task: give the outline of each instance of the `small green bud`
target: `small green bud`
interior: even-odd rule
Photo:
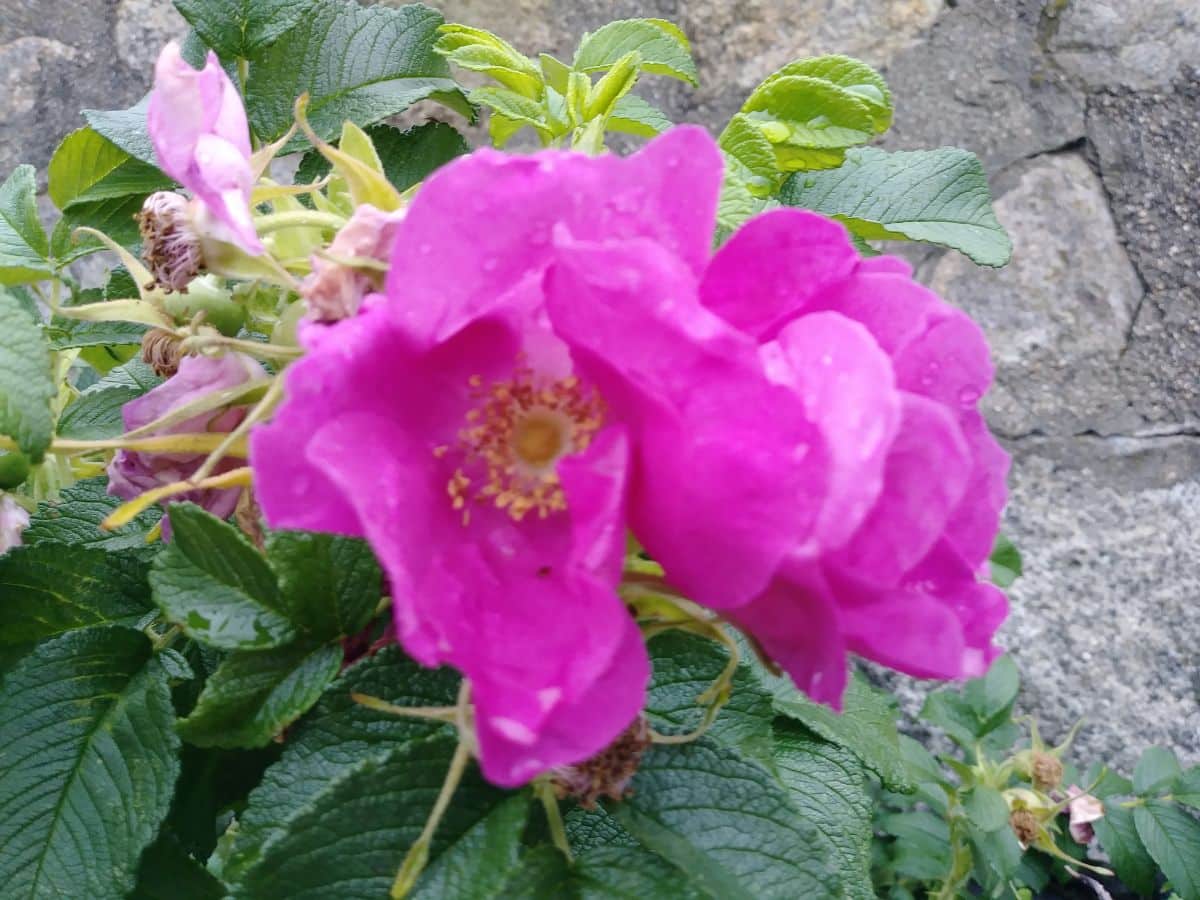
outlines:
[[[10,489],[21,485],[28,477],[30,470],[30,465],[28,457],[20,451],[0,451],[0,489]]]
[[[205,312],[204,323],[213,327],[226,336],[236,336],[245,321],[245,310],[233,298],[231,292],[227,290],[212,276],[205,276],[191,280],[185,293],[173,293],[166,296],[164,303],[167,310],[179,324],[187,324],[201,311]]]

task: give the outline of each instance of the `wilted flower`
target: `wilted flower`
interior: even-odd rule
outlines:
[[[347,223],[336,235],[329,248],[330,258],[314,255],[312,259],[312,272],[303,283],[301,291],[311,317],[317,321],[331,322],[352,316],[357,312],[365,295],[380,288],[383,282],[383,273],[353,266],[354,259],[382,263],[389,260],[398,225],[404,215],[404,210],[388,213],[368,204],[359,205]]]
[[[233,245],[254,256],[264,251],[251,220],[250,200],[254,177],[250,162],[251,148],[245,111],[237,90],[220,65],[216,54],[209,51],[204,68],[196,70],[183,59],[178,42],[169,42],[162,50],[155,66],[155,79],[147,113],[148,128],[160,168],[190,191],[199,203],[191,212],[193,231]]]
[[[141,428],[171,412],[212,393],[235,387],[264,374],[260,365],[250,357],[237,353],[227,353],[221,357],[187,356],[180,361],[177,373],[147,393],[125,404],[121,412],[126,431]],[[204,456],[191,453],[154,453],[120,450],[108,466],[109,493],[127,500],[132,499],[149,490],[189,478],[203,460]],[[230,431],[245,417],[245,409],[234,407],[208,412],[154,431],[155,435]],[[224,518],[232,514],[237,504],[240,488],[209,489],[173,496],[171,502],[189,501],[199,504],[216,516]],[[235,468],[242,463],[226,458],[216,469],[217,474]],[[164,533],[170,524],[164,519]]]
[[[172,332],[162,328],[152,328],[143,335],[141,343],[141,359],[161,377],[169,377],[177,373],[182,357],[182,339]]]
[[[483,150],[443,168],[425,183],[398,229],[386,289],[351,319],[304,333],[309,353],[287,372],[287,399],[270,425],[255,431],[250,448],[258,495],[272,526],[334,531],[368,538],[391,578],[398,639],[423,664],[454,664],[471,680],[484,773],[503,785],[594,756],[628,726],[643,703],[648,666],[640,634],[616,595],[627,527],[683,593],[745,624],[815,697],[840,698],[847,646],[943,678],[983,671],[1004,597],[973,580],[1003,495],[1001,460],[964,389],[987,387],[987,352],[971,322],[913,284],[898,261],[859,262],[841,227],[806,213],[795,221],[773,218],[709,259],[722,167],[721,153],[705,131],[684,126],[625,159],[550,152],[519,158]],[[815,296],[857,311],[805,317],[783,337],[738,319],[740,304],[788,324]],[[930,353],[966,370],[923,387],[909,385],[909,371]],[[867,297],[879,297],[885,321],[872,321]],[[978,515],[965,500],[969,485],[987,509]],[[887,649],[872,630],[898,626]],[[952,410],[941,399],[952,387],[965,391]],[[974,472],[990,451],[997,463]]]
[[[631,790],[630,785],[644,754],[651,745],[651,731],[645,716],[639,716],[616,740],[597,755],[574,765],[564,766],[551,770],[550,782],[559,798],[574,797],[585,810],[594,808],[597,800],[603,797],[616,801],[623,799]]]
[[[138,216],[139,227],[142,238],[142,256],[154,279],[154,284],[142,286],[149,289],[159,285],[167,291],[185,291],[188,285],[203,269],[201,242],[191,223],[191,203],[179,193],[161,190],[148,196]]]
[[[0,498],[0,555],[22,544],[22,534],[24,530],[30,523],[29,513],[8,494],[2,494]]]
[[[1075,784],[1067,787],[1069,823],[1069,830],[1072,837],[1078,844],[1087,845],[1094,838],[1094,831],[1091,823],[1104,817],[1103,803],[1097,798],[1085,792]]]

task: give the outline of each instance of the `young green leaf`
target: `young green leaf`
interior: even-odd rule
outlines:
[[[485,106],[508,122],[533,127],[539,134],[548,139],[554,134],[547,121],[541,104],[511,90],[495,87],[484,87],[471,91],[468,98],[472,104]]]
[[[365,130],[382,162],[384,175],[396,189],[402,192],[421,182],[436,170],[458,156],[469,152],[469,148],[461,134],[450,125],[439,122],[429,122],[404,131],[389,125],[375,125]],[[330,169],[329,163],[314,150],[304,155],[296,175],[296,183],[310,183],[323,177]]]
[[[135,250],[140,244],[140,233],[136,216],[142,208],[144,195],[136,194],[76,203],[67,209],[52,230],[50,241],[51,254],[60,265],[65,265],[88,255],[108,248],[95,236],[74,234],[77,228],[86,227],[100,231],[121,246]]]
[[[174,182],[155,167],[131,156],[89,126],[72,132],[60,143],[48,165],[48,193],[60,211],[78,203],[132,195],[145,195],[154,191],[172,188]]]
[[[223,59],[248,58],[256,51],[270,44],[299,22],[315,6],[315,0],[174,0],[176,8],[194,28],[205,45],[213,49]]]
[[[810,209],[840,220],[855,233],[866,239],[914,240],[940,244],[962,252],[980,265],[999,267],[1007,263],[1013,248],[1006,232],[994,215],[988,183],[979,159],[969,151],[943,147],[939,150],[888,152],[875,149],[850,150],[843,165],[834,171],[793,174],[780,192],[781,203]]]
[[[839,55],[827,55],[799,60],[785,66],[767,78],[764,84],[778,78],[797,76],[816,78],[829,82],[851,93],[866,105],[871,114],[875,131],[882,134],[891,124],[893,111],[891,94],[884,79],[872,68],[859,60]]]
[[[1184,900],[1200,900],[1200,822],[1173,804],[1157,800],[1153,800],[1133,809],[1133,817],[1137,832],[1149,854],[1158,865],[1176,893]]]
[[[175,503],[169,508],[172,541],[156,559],[150,577],[154,600],[169,620],[182,626],[186,634],[211,646],[227,649],[268,649],[289,643],[295,636],[295,629],[289,620],[271,568],[239,530],[190,503]]]
[[[626,94],[617,100],[612,109],[608,121],[608,130],[622,132],[642,137],[651,138],[669,129],[673,125],[663,112],[635,94]]]
[[[246,100],[252,129],[264,140],[276,140],[292,125],[294,101],[302,94],[309,93],[308,117],[314,131],[326,141],[338,135],[347,120],[364,127],[407,109],[413,103],[431,97],[469,113],[445,61],[433,51],[438,28],[443,22],[440,14],[420,4],[391,8],[380,6],[365,8],[335,0],[320,0],[297,23],[270,46],[253,52]],[[293,150],[305,142],[299,136],[290,145]]]
[[[867,792],[867,780],[862,764],[854,754],[844,748],[820,739],[800,725],[781,719],[775,725],[775,761],[780,777],[801,815],[828,839],[836,854],[847,900],[873,900],[870,871],[872,828],[872,804]]]
[[[201,747],[252,748],[265,745],[310,708],[337,674],[343,657],[340,644],[310,645],[302,643],[270,650],[236,651],[228,656],[208,679],[194,709],[178,726],[179,734],[190,743]]]
[[[0,187],[0,285],[16,285],[44,280],[54,271],[49,259],[50,248],[38,217],[35,198],[36,186],[34,168],[29,165],[18,165]]]
[[[51,377],[50,357],[44,334],[16,295],[0,288],[0,435],[10,436],[35,465],[41,461],[53,435],[53,421],[50,405],[58,393]],[[3,255],[3,234],[0,233],[0,256]]]
[[[573,65],[576,71],[589,73],[607,70],[631,52],[636,52],[641,58],[640,68],[646,72],[678,78],[698,87],[698,77],[687,37],[677,26],[665,20],[645,18],[613,21],[590,33],[584,35],[576,52]]]
[[[0,691],[0,847],[0,876],[6,896],[17,900],[57,896],[120,900],[132,889],[143,849],[150,844],[167,812],[178,772],[178,740],[171,727],[173,713],[165,674],[152,657],[150,643],[140,631],[119,627],[103,627],[68,633],[41,644],[5,676]]]
[[[978,829],[985,832],[991,832],[1009,827],[1009,810],[1006,801],[998,790],[983,784],[978,784],[964,792],[963,808],[970,822]]]
[[[874,127],[871,112],[866,103],[854,94],[824,79],[790,75],[770,78],[750,94],[741,111],[758,127],[773,146],[778,168],[783,171],[830,168],[841,164],[845,148],[864,143],[874,135]]]
[[[543,79],[539,67],[530,59],[504,40],[487,31],[456,24],[446,24],[439,29],[440,36],[434,49],[453,64],[469,70],[486,74],[507,88],[534,100],[540,100],[543,92]]]
[[[1171,787],[1171,794],[1177,802],[1185,804],[1200,810],[1200,766],[1194,766],[1181,774]]]
[[[1020,553],[1013,543],[1004,534],[998,534],[995,545],[989,559],[991,579],[998,587],[1005,589],[1011,586],[1023,573],[1023,563]]]
[[[591,87],[584,105],[584,117],[588,120],[607,116],[612,110],[616,103],[628,93],[636,82],[641,58],[636,51],[632,51],[620,59]]]

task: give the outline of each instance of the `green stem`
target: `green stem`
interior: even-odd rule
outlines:
[[[432,839],[464,774],[471,755],[465,743],[459,742],[441,789],[421,834],[409,850],[397,873],[390,892],[391,900],[402,900],[413,887],[427,864]]]
[[[565,832],[565,825],[562,817],[558,799],[549,781],[543,780],[537,783],[535,791],[544,808],[547,818],[552,841],[557,848],[561,851],[569,862],[573,860],[571,848]]]
[[[341,229],[347,221],[344,217],[316,210],[294,210],[255,217],[254,223],[259,235],[287,228],[312,227],[336,231]]]

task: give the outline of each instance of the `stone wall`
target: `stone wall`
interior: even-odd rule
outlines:
[[[1200,422],[1200,276],[1193,261],[1200,238],[1200,74],[1184,65],[1200,63],[1200,4],[1193,0],[446,0],[447,18],[495,29],[529,52],[548,49],[565,56],[581,31],[620,16],[653,15],[677,21],[691,34],[704,86],[697,91],[663,80],[647,82],[650,95],[676,118],[719,128],[761,77],[793,58],[827,51],[854,54],[884,69],[897,98],[897,119],[883,146],[899,149],[955,144],[977,151],[991,174],[1000,217],[1015,239],[1013,263],[1002,271],[978,270],[957,255],[911,249],[920,277],[977,317],[990,334],[998,366],[998,384],[987,402],[990,420],[1015,455],[1007,528],[1025,555],[1027,574],[1013,590],[1013,616],[1005,631],[1026,675],[1025,708],[1039,714],[1054,737],[1085,715],[1084,750],[1129,766],[1142,746],[1164,741],[1193,762],[1200,757]],[[59,137],[80,124],[78,108],[127,106],[145,90],[156,47],[185,27],[165,0],[0,0],[0,172],[25,159],[43,167]]]

